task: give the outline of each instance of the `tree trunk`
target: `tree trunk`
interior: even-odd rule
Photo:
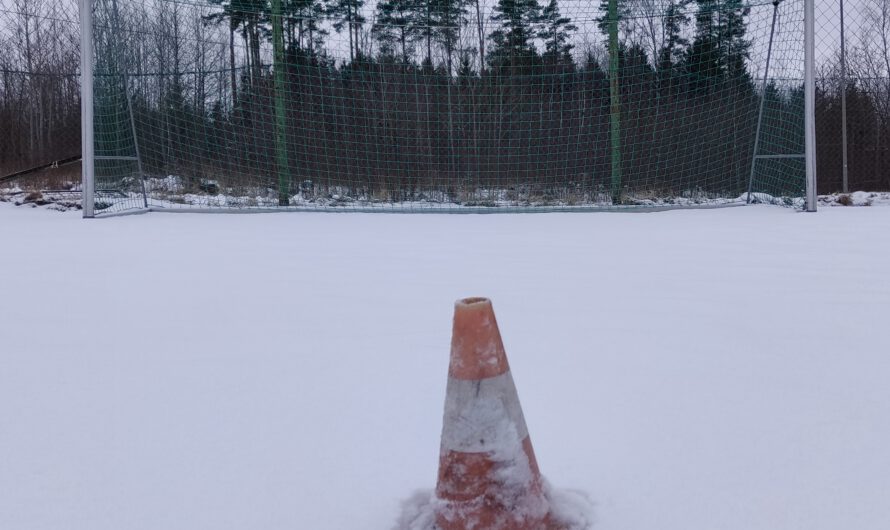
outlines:
[[[230,23],[229,42],[230,77],[232,104],[232,110],[236,109],[237,101],[237,85],[235,63],[235,56],[234,39],[235,29]]]
[[[479,43],[480,77],[485,69],[485,37],[484,22],[481,7],[481,0],[475,0],[475,6],[477,21],[477,27]]]

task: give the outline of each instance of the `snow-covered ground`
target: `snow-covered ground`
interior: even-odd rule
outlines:
[[[453,300],[473,294],[492,297],[539,463],[553,487],[583,491],[595,502],[596,530],[888,530],[890,524],[890,208],[825,208],[813,215],[771,206],[641,214],[592,214],[379,216],[363,214],[203,215],[144,215],[83,222],[77,212],[56,212],[0,204],[0,529],[7,530],[370,530],[395,528],[404,500],[435,485]]]
[[[383,212],[406,211],[439,212],[459,211],[490,212],[497,209],[566,211],[638,207],[658,209],[671,208],[692,208],[741,205],[748,203],[779,205],[804,209],[804,198],[775,196],[760,192],[752,193],[750,202],[747,193],[736,196],[723,196],[696,189],[688,190],[677,196],[628,196],[625,204],[614,206],[607,190],[592,191],[576,195],[568,194],[562,198],[539,196],[527,190],[479,188],[452,196],[442,190],[424,193],[418,192],[413,199],[396,200],[391,196],[351,196],[347,190],[338,187],[322,188],[310,186],[289,197],[289,209],[300,211],[340,211]],[[163,178],[150,177],[144,181],[148,208],[158,210],[214,209],[236,211],[277,209],[279,198],[275,189],[259,187],[238,189],[221,187],[218,181],[205,179],[190,181],[182,177],[170,175]],[[82,208],[81,184],[71,181],[63,183],[62,189],[46,190],[9,182],[0,186],[0,202],[9,202],[19,206],[43,207],[61,211]],[[129,191],[97,190],[96,202],[97,215],[137,211],[146,203],[141,192]],[[818,196],[818,206],[890,206],[890,192],[855,191],[851,193],[836,193]]]
[[[440,190],[413,193],[411,198],[397,199],[389,194],[368,195],[367,189],[356,195],[343,187],[320,187],[309,185],[290,197],[288,209],[302,211],[335,211],[390,212],[401,211],[444,212],[455,211],[489,213],[497,209],[567,211],[637,207],[664,208],[740,205],[747,203],[747,194],[732,197],[691,189],[674,196],[626,196],[624,205],[613,205],[610,194],[604,189],[579,192],[550,190],[549,194],[528,189],[480,188],[451,193]],[[170,175],[163,178],[150,177],[143,182],[148,198],[144,199],[142,191],[97,190],[96,209],[99,215],[142,209],[144,205],[157,210],[224,209],[235,211],[278,209],[279,199],[277,189],[262,187],[222,188],[218,181],[205,179],[196,181]],[[22,183],[10,183],[0,186],[0,202],[10,202],[16,205],[41,206],[60,211],[82,208],[81,185],[70,180],[64,183],[61,190],[44,190],[31,186],[21,187]],[[752,194],[752,202],[803,208],[803,198],[777,197],[758,192]],[[860,192],[862,199],[856,205],[872,205],[877,195]],[[124,188],[139,189],[138,185],[131,180]],[[833,196],[823,196],[823,204],[831,204]],[[879,200],[890,203],[890,195]]]
[[[847,194],[839,193],[819,196],[819,206],[885,206],[890,205],[890,193],[886,192],[873,192],[858,191]]]

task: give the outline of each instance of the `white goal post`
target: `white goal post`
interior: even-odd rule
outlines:
[[[93,67],[92,10],[92,0],[79,0],[79,7],[81,34],[81,57],[80,61],[81,77],[81,94],[82,176],[82,197],[83,217],[92,218],[95,214],[95,181],[94,146]]]
[[[815,21],[815,0],[805,0],[805,13],[804,17],[805,27],[805,128],[806,180],[806,211],[815,212],[817,208],[816,128],[815,119]]]

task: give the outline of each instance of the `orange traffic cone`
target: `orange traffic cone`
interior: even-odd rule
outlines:
[[[548,500],[544,494],[542,480],[512,377],[491,303],[487,298],[469,298],[456,302],[441,446],[439,472],[436,490],[436,524],[438,530],[556,530],[564,527],[554,521]]]

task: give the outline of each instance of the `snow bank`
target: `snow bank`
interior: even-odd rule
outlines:
[[[824,195],[819,197],[819,205],[824,206],[885,206],[890,205],[890,192],[873,192],[857,191],[849,194],[836,193],[829,195]]]

